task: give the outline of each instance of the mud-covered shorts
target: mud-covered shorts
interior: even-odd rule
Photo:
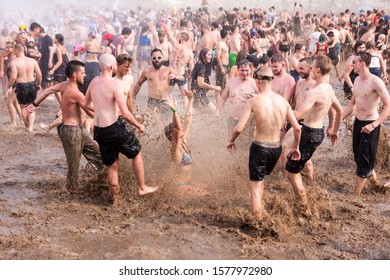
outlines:
[[[321,144],[324,138],[324,128],[312,128],[302,125],[302,130],[301,139],[300,143],[299,148],[301,154],[301,158],[297,161],[290,158],[289,157],[286,166],[286,170],[291,173],[298,173],[304,168],[306,161],[310,160],[317,147]]]
[[[380,133],[380,126],[378,126],[369,134],[361,132],[361,129],[368,124],[372,123],[374,120],[363,121],[355,119],[353,131],[353,148],[354,158],[357,165],[356,175],[362,178],[366,178],[370,177],[374,168],[378,145]]]
[[[36,99],[37,93],[38,88],[35,81],[31,81],[33,82],[21,83],[16,83],[16,85],[15,90],[18,102],[23,105],[28,104],[30,104]]]
[[[265,143],[253,141],[250,148],[249,161],[249,173],[250,181],[262,181],[266,175],[270,174],[274,168],[280,156],[282,150],[281,146],[277,147],[267,147]]]
[[[119,116],[117,121],[111,125],[103,128],[95,126],[94,129],[94,140],[96,140],[99,145],[101,156],[102,162],[107,166],[112,165],[119,157],[119,152],[131,159],[137,156],[141,150],[142,147],[135,135],[126,129],[125,124],[123,117]]]

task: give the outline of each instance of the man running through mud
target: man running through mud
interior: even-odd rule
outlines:
[[[119,159],[119,152],[132,159],[133,167],[137,180],[139,196],[154,192],[159,188],[157,187],[146,186],[144,179],[144,168],[143,159],[141,151],[141,145],[135,135],[126,129],[124,119],[139,129],[142,133],[145,127],[137,121],[127,108],[124,95],[118,84],[112,77],[117,68],[117,62],[114,56],[110,54],[103,54],[99,60],[99,64],[101,71],[101,76],[95,78],[91,83],[87,91],[84,105],[90,110],[94,110],[94,139],[98,142],[100,149],[102,161],[107,167],[108,179],[114,207],[119,204],[119,183],[118,179]],[[121,116],[118,117],[117,108],[121,111]]]
[[[262,200],[264,188],[263,178],[271,173],[278,160],[282,150],[281,146],[280,131],[287,117],[293,127],[295,143],[289,154],[293,160],[299,160],[300,154],[298,149],[301,129],[297,121],[289,104],[284,97],[277,94],[271,90],[271,81],[273,78],[272,70],[265,66],[254,72],[254,77],[259,88],[260,93],[248,101],[237,125],[234,130],[227,148],[231,153],[235,148],[235,141],[244,129],[245,125],[253,112],[256,124],[256,129],[253,142],[250,148],[249,163],[249,169],[251,185],[251,199],[252,211],[256,219],[261,220],[263,216],[263,208]]]

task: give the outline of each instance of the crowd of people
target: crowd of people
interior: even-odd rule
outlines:
[[[209,9],[207,0],[198,8],[175,9],[171,12],[139,9],[135,11],[117,11],[83,15],[71,8],[52,22],[39,23],[35,20],[26,24],[6,18],[0,38],[0,78],[12,125],[17,125],[17,115],[30,133],[34,130],[35,110],[45,98],[54,93],[60,105],[55,121],[49,125],[40,124],[48,131],[56,126],[62,142],[68,166],[67,188],[71,191],[77,188],[80,159],[83,154],[100,175],[106,170],[113,203],[119,204],[120,191],[118,179],[119,153],[123,154],[132,160],[140,196],[158,191],[159,186],[148,186],[145,182],[142,147],[134,128],[143,133],[145,129],[140,116],[137,96],[146,81],[148,86],[147,110],[152,111],[156,122],[163,122],[165,134],[170,142],[172,162],[182,170],[189,168],[195,159],[188,145],[191,122],[202,114],[227,122],[231,135],[227,148],[230,152],[235,150],[235,141],[247,124],[254,133],[249,158],[249,176],[251,183],[251,202],[253,215],[261,220],[263,211],[264,177],[269,175],[280,158],[304,216],[311,216],[306,192],[300,173],[306,167],[310,178],[314,177],[311,157],[326,135],[336,145],[341,121],[352,114],[356,115],[353,131],[353,151],[357,167],[354,194],[360,195],[369,178],[378,182],[374,167],[381,124],[390,116],[390,99],[386,86],[389,82],[387,64],[390,60],[389,28],[390,16],[383,10],[330,12],[321,15],[305,11],[302,5],[295,3],[293,13],[272,7],[263,10],[258,8]],[[349,103],[344,112],[330,81],[331,76],[343,84],[344,96]],[[177,96],[174,90],[176,83],[180,92]],[[323,129],[328,116],[328,129]],[[183,111],[183,125],[179,113]]]

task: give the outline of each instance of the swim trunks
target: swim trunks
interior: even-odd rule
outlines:
[[[233,53],[229,53],[229,67],[233,67],[231,66],[235,65],[237,58],[237,54]]]
[[[380,126],[378,126],[369,134],[361,132],[361,129],[368,124],[372,123],[374,120],[363,121],[355,119],[353,131],[353,148],[354,158],[357,165],[356,176],[363,178],[367,178],[371,176],[374,167],[377,151],[380,133]]]
[[[261,181],[264,179],[265,175],[269,175],[272,171],[276,164],[280,156],[282,149],[281,144],[277,147],[268,147],[266,143],[259,142],[253,141],[250,148],[249,163],[249,173],[250,181]]]
[[[301,139],[300,143],[299,148],[301,154],[301,158],[296,161],[289,158],[285,168],[288,172],[293,173],[298,173],[304,168],[306,161],[310,160],[317,147],[321,144],[324,138],[324,128],[312,128],[305,126],[307,125],[302,125],[302,130]]]
[[[228,65],[222,65],[223,71],[223,72],[221,70],[218,66],[216,69],[216,75],[215,77],[216,81],[216,85],[222,87],[220,88],[224,89],[226,85],[226,75],[229,74],[229,70],[230,70]],[[224,75],[223,73],[224,72]]]
[[[18,102],[23,105],[32,103],[36,98],[38,88],[35,81],[31,81],[33,82],[21,83],[16,83],[15,90]]]
[[[156,98],[149,97],[147,104],[148,108],[152,109],[156,109],[159,112],[163,114],[167,114],[171,115],[171,110],[169,106],[165,103],[165,100],[156,99]]]
[[[119,157],[119,153],[123,154],[127,157],[131,159],[137,156],[141,150],[142,147],[135,135],[126,129],[125,124],[123,117],[119,116],[117,121],[111,125],[103,128],[95,126],[94,129],[94,140],[96,140],[99,145],[101,156],[102,162],[107,166],[112,165]]]

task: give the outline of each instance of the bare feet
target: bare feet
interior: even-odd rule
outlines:
[[[145,195],[151,193],[152,193],[158,190],[160,188],[157,186],[153,187],[147,186],[146,185],[141,188],[139,188],[139,195]]]
[[[310,208],[306,205],[301,205],[300,207],[300,211],[303,216],[307,218],[310,218],[312,215]]]
[[[50,128],[49,125],[47,125],[41,122],[40,124],[39,122],[39,125],[41,128],[47,132],[50,132]]]

